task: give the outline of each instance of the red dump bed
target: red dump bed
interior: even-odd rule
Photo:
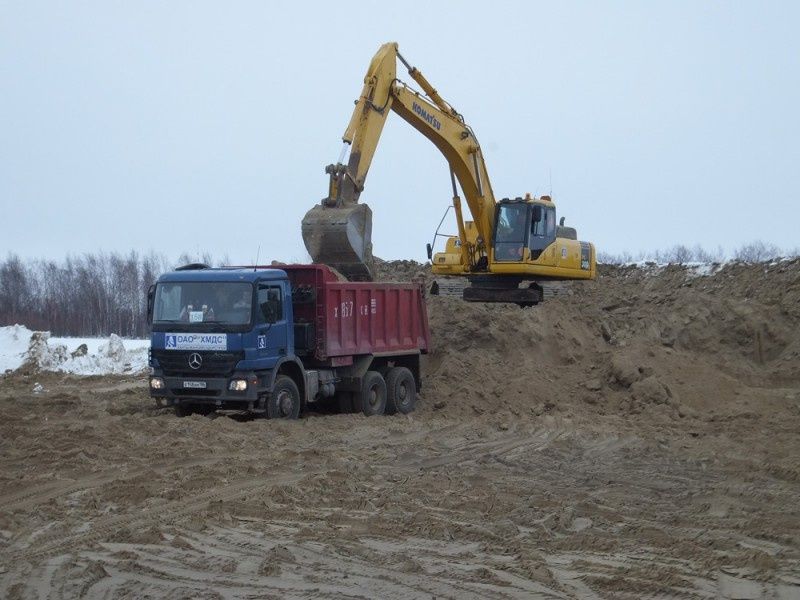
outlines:
[[[430,338],[426,307],[421,285],[408,283],[349,282],[339,280],[334,272],[324,265],[280,265],[286,272],[292,285],[294,320],[297,327],[305,323],[313,323],[314,356],[318,360],[340,365],[349,364],[353,356],[369,354],[399,354],[428,351]]]

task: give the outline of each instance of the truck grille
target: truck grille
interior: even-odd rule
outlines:
[[[152,350],[152,357],[157,360],[165,375],[170,376],[228,376],[233,372],[238,362],[244,359],[244,352],[190,351],[178,351]],[[202,360],[199,368],[191,368],[190,360],[194,354],[199,355]]]

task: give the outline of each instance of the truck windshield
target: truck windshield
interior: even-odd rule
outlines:
[[[237,282],[170,282],[158,284],[156,288],[153,317],[154,323],[213,323],[225,325],[245,325],[250,323],[252,311],[253,287],[251,283]]]

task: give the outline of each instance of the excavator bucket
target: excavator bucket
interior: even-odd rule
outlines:
[[[317,205],[307,212],[302,221],[302,235],[306,248],[314,263],[325,264],[334,268],[351,281],[369,281],[373,279],[374,266],[372,255],[371,233],[372,227],[372,210],[365,204],[352,204],[348,206],[332,207]]]

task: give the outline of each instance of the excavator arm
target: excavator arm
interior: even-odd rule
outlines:
[[[371,211],[367,205],[358,202],[389,111],[396,113],[433,143],[445,157],[450,167],[454,204],[461,242],[462,264],[474,265],[486,257],[493,230],[495,200],[479,143],[461,115],[439,95],[419,70],[410,66],[400,54],[396,43],[387,43],[382,46],[373,58],[366,74],[363,88],[343,137],[345,148],[350,150],[347,165],[340,162],[325,168],[330,177],[328,196],[305,215],[302,225],[303,238],[312,260],[331,265],[352,280],[371,279],[373,274],[371,247]],[[468,242],[456,182],[461,187],[477,231],[477,242]],[[424,96],[396,78],[397,59],[407,68],[410,77],[422,88]]]

